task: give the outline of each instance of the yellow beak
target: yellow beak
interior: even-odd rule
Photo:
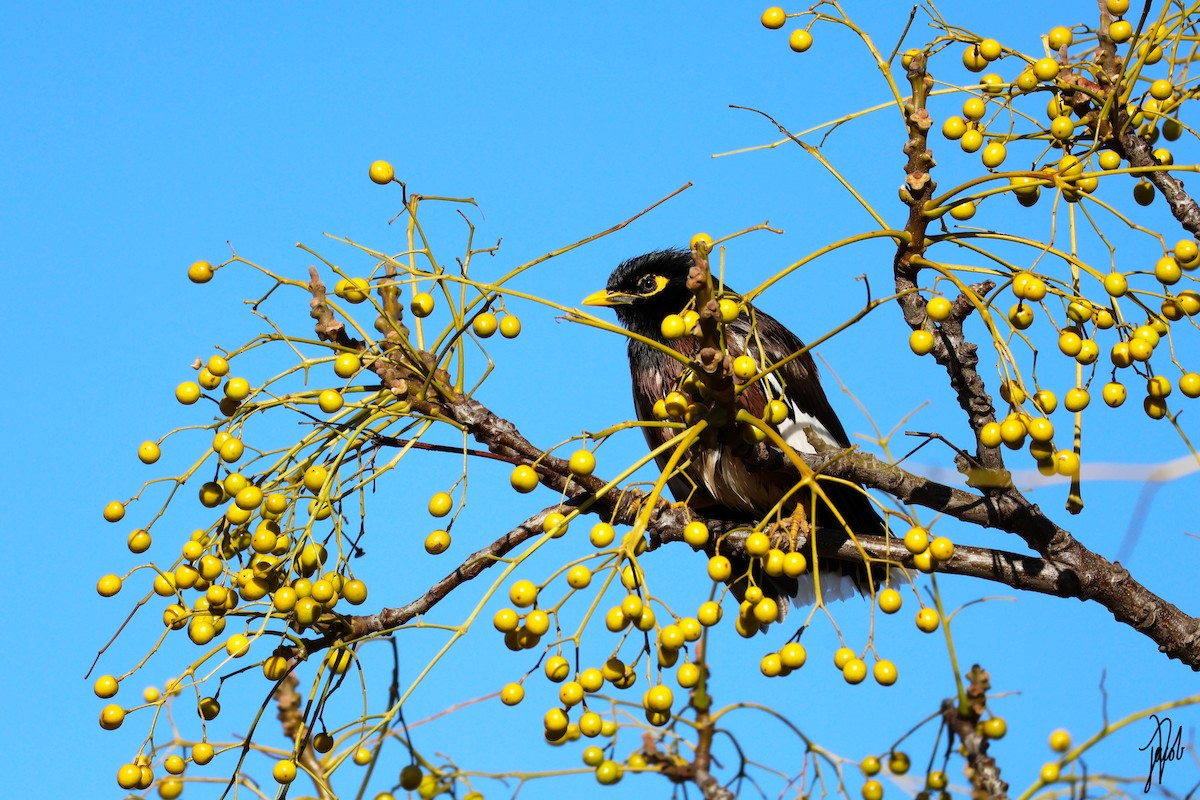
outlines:
[[[582,300],[582,305],[591,306],[609,307],[624,303],[620,295],[610,295],[607,290],[600,290],[589,295]]]

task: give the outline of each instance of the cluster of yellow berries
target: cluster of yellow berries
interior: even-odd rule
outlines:
[[[1069,732],[1063,729],[1057,729],[1050,734],[1048,742],[1050,749],[1057,753],[1065,753],[1071,748],[1072,740]],[[1039,774],[1039,778],[1043,785],[1056,782],[1061,778],[1061,761],[1051,761],[1042,765]]]
[[[1169,333],[1170,323],[1200,314],[1200,292],[1188,289],[1173,294],[1170,288],[1186,273],[1200,267],[1200,250],[1194,240],[1186,239],[1177,243],[1172,252],[1156,261],[1153,271],[1165,294],[1158,314],[1153,314],[1142,324],[1118,323],[1118,300],[1130,291],[1127,275],[1114,270],[1103,277],[1102,286],[1109,299],[1109,305],[1100,304],[1081,296],[1063,293],[1069,324],[1060,330],[1057,345],[1061,353],[1083,365],[1091,365],[1099,359],[1100,349],[1094,338],[1096,331],[1117,328],[1120,338],[1110,347],[1109,360],[1116,371],[1138,366],[1145,370],[1162,339]],[[1018,273],[1013,279],[1012,290],[1018,301],[1009,311],[1008,318],[1015,329],[1027,329],[1034,320],[1033,307],[1045,298],[1048,290],[1045,281],[1030,273]],[[1163,375],[1150,375],[1148,379],[1144,409],[1151,418],[1162,418],[1167,412],[1165,400],[1172,392],[1171,382]],[[1081,411],[1090,403],[1090,395],[1084,387],[1077,387],[1067,392],[1063,403],[1070,412]],[[1102,398],[1111,407],[1121,406],[1127,394],[1124,384],[1114,379],[1103,387]],[[1190,398],[1200,397],[1200,374],[1185,370],[1177,381],[1181,393]],[[1051,413],[1058,404],[1053,392],[1043,390],[1034,394],[1034,401],[1044,413]],[[1026,395],[1018,388],[1010,388],[1006,400],[1018,407]],[[1015,434],[1003,440],[1012,447],[1019,447],[1020,443]],[[1093,330],[1089,337],[1087,328],[1090,324]]]
[[[1086,367],[1100,360],[1101,350],[1096,338],[1097,332],[1116,328],[1119,337],[1107,354],[1115,376],[1102,387],[1101,397],[1109,407],[1122,406],[1128,394],[1125,384],[1118,380],[1118,371],[1133,368],[1138,373],[1150,371],[1150,362],[1173,322],[1200,315],[1200,292],[1190,289],[1174,292],[1170,289],[1188,273],[1200,267],[1200,248],[1193,239],[1183,239],[1155,263],[1152,272],[1163,293],[1159,314],[1151,313],[1143,324],[1126,322],[1117,302],[1131,291],[1127,274],[1111,271],[1099,281],[1109,304],[1098,303],[1070,290],[1051,290],[1044,279],[1028,271],[1014,274],[1010,288],[1016,301],[1006,313],[1013,330],[1024,331],[1034,323],[1036,310],[1053,293],[1064,302],[1067,322],[1058,332],[1057,349],[1063,355]],[[1059,406],[1059,396],[1048,388],[1030,392],[1017,380],[1006,380],[999,392],[1012,409],[1004,419],[983,426],[980,438],[984,446],[1019,449],[1027,444],[1042,474],[1078,475],[1079,457],[1074,451],[1053,447],[1055,428],[1049,417]],[[1173,393],[1173,384],[1166,376],[1150,374],[1145,377],[1144,413],[1159,420],[1168,414],[1166,399]],[[1086,385],[1076,385],[1062,396],[1062,406],[1071,413],[1081,412],[1090,404],[1091,394]],[[1189,398],[1200,397],[1200,373],[1184,370],[1176,382],[1181,394]],[[918,356],[930,352],[935,344],[932,333],[920,328],[910,334],[910,347]],[[936,323],[949,318],[952,304],[943,297],[934,297],[927,304],[927,315]],[[1024,407],[1029,399],[1035,414]]]
[[[703,680],[703,666],[679,657],[689,645],[701,639],[705,628],[718,624],[722,616],[720,604],[712,600],[701,604],[695,616],[675,618],[663,625],[645,593],[644,577],[635,563],[626,563],[620,570],[620,579],[627,593],[604,613],[604,624],[609,631],[619,634],[631,628],[651,636],[652,657],[660,670],[675,668],[675,683],[682,689],[691,690]],[[585,737],[614,737],[618,726],[616,720],[603,717],[588,707],[588,698],[608,685],[617,690],[628,690],[637,683],[637,672],[615,652],[600,665],[576,669],[559,652],[547,655],[543,663],[544,678],[558,686],[557,703],[544,714],[544,738],[555,745]],[[526,578],[511,583],[508,594],[509,605],[494,613],[492,626],[503,635],[508,649],[521,650],[537,647],[558,612],[539,609],[539,597],[543,589]],[[670,720],[675,697],[672,687],[657,681],[643,692],[641,703],[647,723],[660,727]],[[582,755],[585,764],[595,769],[597,781],[607,784],[618,781],[626,767],[604,755],[604,749],[589,745]],[[586,589],[592,582],[593,572],[584,564],[574,564],[564,574],[571,591]],[[499,691],[502,704],[515,705],[525,700],[524,680],[507,684]],[[607,523],[597,523],[590,538],[597,547],[606,547],[613,542],[613,527]],[[630,768],[646,768],[636,755],[626,762]],[[788,648],[789,657],[794,662],[792,651],[800,645]]]
[[[761,16],[761,22],[764,27],[771,30],[776,30],[781,28],[786,24],[787,14],[782,7],[774,6],[766,9]],[[796,28],[789,35],[789,46],[792,51],[799,53],[805,52],[812,46],[813,38],[809,30],[804,28]]]
[[[912,557],[914,565],[922,572],[929,573],[934,571],[938,563],[949,561],[954,556],[954,544],[949,538],[942,536],[930,537],[928,530],[916,524],[904,535],[903,544]],[[899,608],[898,602],[893,608],[891,602],[886,605],[881,591],[880,603],[883,610],[892,613]]]
[[[325,546],[307,539],[305,522],[297,520],[296,508],[306,502],[311,520],[327,519],[333,512],[329,497],[334,478],[326,467],[317,463],[295,471],[274,490],[233,469],[247,449],[241,438],[225,430],[215,433],[210,448],[228,472],[222,479],[203,483],[197,497],[205,508],[222,510],[219,521],[210,528],[195,530],[182,545],[179,558],[169,569],[154,567],[153,593],[171,601],[162,611],[162,622],[170,630],[185,630],[192,643],[204,647],[224,634],[229,615],[235,610],[248,621],[272,613],[298,632],[316,624],[322,615],[335,612],[341,601],[358,606],[368,597],[365,582],[337,571],[321,571],[328,557]],[[198,397],[200,388],[214,388],[230,373],[227,359],[214,355],[199,370],[198,381],[182,385],[176,395],[189,405]],[[145,788],[154,779],[149,765],[138,762],[121,767],[117,780],[123,788]],[[291,671],[291,653],[276,651],[261,662],[263,676],[275,682]],[[252,640],[249,630],[231,634],[220,649],[230,658],[243,658],[251,652]],[[323,665],[334,673],[344,672],[354,660],[350,649],[337,645],[328,651]],[[226,400],[238,404],[251,393],[248,381],[230,376],[226,381]],[[100,725],[107,729],[119,728],[128,710],[114,702],[101,711]],[[97,592],[108,598],[119,593],[125,580],[111,573],[98,580]],[[137,529],[128,535],[128,548],[142,554],[152,545],[149,530]],[[138,459],[147,464],[156,463],[162,455],[159,442],[145,441],[138,448]],[[199,699],[197,711],[204,720],[216,719],[222,707],[214,696]],[[119,684],[113,676],[102,676],[94,688],[99,697],[114,697]],[[113,524],[125,518],[125,504],[115,500],[104,507],[103,517]],[[274,769],[276,779],[285,783],[295,776],[295,763],[281,760]],[[159,782],[162,797],[177,797],[183,783],[173,778]],[[211,754],[203,742],[194,748],[193,761],[204,764]],[[345,366],[345,353],[334,365],[339,372],[355,373],[359,365]],[[143,696],[149,706],[163,701],[161,693],[148,691]]]
[[[1075,33],[1065,26],[1055,26],[1044,38],[1054,55],[1025,61],[1026,66],[1011,83],[993,71],[980,76],[978,89],[963,102],[960,113],[946,117],[940,130],[946,139],[958,142],[964,153],[976,153],[982,148],[981,161],[988,170],[1000,167],[1007,160],[1007,142],[1028,139],[1030,135],[1012,131],[1011,98],[1029,94],[1047,83],[1054,86],[1064,65],[1055,57],[1073,44]],[[1149,81],[1149,89],[1138,103],[1127,103],[1131,96],[1121,95],[1129,116],[1141,135],[1154,144],[1160,133],[1169,140],[1179,139],[1184,127],[1172,113],[1177,111],[1183,99],[1169,80],[1161,78]],[[1042,186],[1059,187],[1067,201],[1074,202],[1097,189],[1100,177],[1083,171],[1091,168],[1091,153],[1076,162],[1073,176],[1061,163],[1057,169],[1046,166],[1047,178],[1041,179],[1027,175],[1010,177],[1013,192],[1020,204],[1030,206],[1037,202]],[[1074,141],[1085,122],[1073,120],[1074,108],[1063,99],[1072,90],[1069,86],[1063,95],[1055,94],[1046,105],[1047,124],[1034,136],[1064,148]],[[1006,51],[996,39],[983,38],[968,43],[962,54],[962,63],[970,72],[983,72],[990,64],[1016,51]],[[1142,60],[1143,66],[1152,66],[1163,58],[1164,27],[1151,26],[1132,55]],[[1132,24],[1120,18],[1128,4],[1122,0],[1111,0],[1106,10],[1117,19],[1108,26],[1108,36],[1114,43],[1123,44],[1133,36]],[[975,200],[963,200],[950,207],[950,215],[961,222],[971,218],[977,209]],[[1153,186],[1143,179],[1134,186],[1134,199],[1146,206],[1154,200]],[[1098,165],[1103,172],[1120,168],[1121,158],[1109,149],[1098,154]],[[987,117],[992,106],[992,116],[1009,120],[1009,131],[989,135]],[[1166,148],[1153,151],[1157,163],[1170,166],[1174,158]],[[919,50],[908,50],[901,62],[907,68]]]
[[[797,578],[808,570],[807,560],[803,553],[796,551],[786,552],[772,545],[770,538],[765,533],[755,531],[746,537],[745,550],[752,560],[758,564],[766,575],[773,577]],[[756,585],[750,585],[745,590],[734,625],[739,635],[749,638],[767,629],[769,625],[779,619],[780,611],[777,601],[763,592],[762,588]],[[715,582],[726,583],[735,578],[732,573],[732,563],[728,557],[718,554],[710,557],[707,566],[707,575]],[[684,540],[696,547],[701,547],[708,538],[708,532],[703,523],[692,522],[684,529]]]
[[[883,760],[878,756],[872,755],[864,758],[859,765],[864,776],[868,778],[860,789],[863,800],[880,800],[883,796],[883,784],[875,776],[880,774],[883,768]],[[893,775],[900,776],[905,775],[911,770],[911,759],[904,751],[894,750],[887,754],[887,768]],[[939,771],[933,771],[927,777],[926,788],[937,791],[944,789],[948,782],[945,774]]]

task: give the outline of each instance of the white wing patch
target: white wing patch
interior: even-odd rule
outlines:
[[[782,401],[788,408],[788,418],[778,426],[778,431],[786,443],[797,452],[815,455],[817,450],[808,438],[808,429],[823,440],[822,444],[834,447],[840,447],[834,436],[819,420],[798,408],[785,393],[775,374],[770,374],[763,378],[773,397]]]

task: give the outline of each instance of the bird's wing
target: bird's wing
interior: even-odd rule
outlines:
[[[741,402],[748,411],[761,417],[769,391],[773,398],[783,401],[788,409],[788,419],[778,426],[779,434],[797,453],[817,454],[809,436],[819,436],[827,444],[843,448],[850,447],[849,438],[824,392],[814,359],[807,351],[776,369],[759,381],[744,388],[741,394]],[[777,364],[805,348],[803,342],[770,315],[751,307],[727,329],[727,349],[735,358],[741,351],[768,365]],[[856,488],[833,482],[822,482],[823,490],[852,530],[867,532],[881,530],[884,525],[866,495]]]
[[[782,400],[789,407],[789,421],[780,426],[780,434],[798,451],[812,454],[817,451],[807,440],[803,429],[808,428],[837,447],[850,447],[850,441],[822,387],[816,365],[810,353],[805,352],[765,376],[763,380],[774,399]],[[805,348],[804,343],[788,329],[769,315],[752,307],[727,328],[728,346],[732,356],[741,355],[733,351],[738,349],[768,365],[776,364]],[[743,390],[743,402],[749,412],[760,414],[767,400],[766,393],[761,386],[753,385]]]

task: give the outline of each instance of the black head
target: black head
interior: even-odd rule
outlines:
[[[694,296],[687,286],[687,277],[694,263],[690,250],[672,249],[653,252],[624,261],[610,276],[605,289],[594,293],[583,300],[583,305],[612,307],[622,325],[632,332],[655,339],[661,338],[660,329],[662,319],[669,314],[680,313]]]

